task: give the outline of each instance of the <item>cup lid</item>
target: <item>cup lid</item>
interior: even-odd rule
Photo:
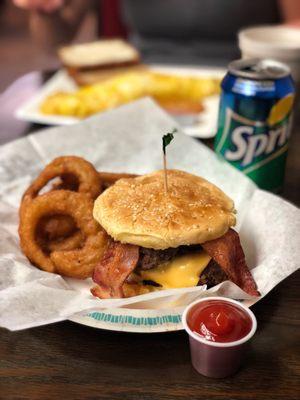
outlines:
[[[259,57],[275,57],[290,59],[300,59],[300,29],[278,25],[264,25],[260,26],[256,26],[244,29],[238,32],[238,36],[239,46],[241,50],[251,52],[251,54],[255,53]]]

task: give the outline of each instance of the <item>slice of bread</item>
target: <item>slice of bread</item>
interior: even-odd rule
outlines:
[[[72,78],[78,86],[91,85],[98,83],[107,79],[113,78],[114,76],[121,75],[125,73],[133,72],[137,72],[147,70],[146,66],[142,64],[135,64],[137,65],[119,67],[109,68],[102,68],[91,70],[84,70],[84,71],[72,68],[67,68],[67,72]]]
[[[58,56],[62,63],[67,69],[84,71],[115,68],[128,66],[138,64],[140,60],[140,53],[132,45],[121,39],[106,39],[84,44],[80,44],[62,47],[58,51]]]

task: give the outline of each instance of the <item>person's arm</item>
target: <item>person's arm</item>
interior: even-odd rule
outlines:
[[[55,50],[57,46],[70,42],[74,37],[77,32],[84,17],[91,4],[90,0],[13,0],[15,5],[30,10],[30,28],[33,38],[38,45],[49,51]]]
[[[289,25],[294,26],[300,27],[300,1],[298,0],[278,0],[282,18],[284,23]]]

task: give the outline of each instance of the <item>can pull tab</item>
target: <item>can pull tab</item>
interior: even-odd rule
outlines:
[[[253,70],[266,78],[275,79],[279,77],[282,73],[282,64],[274,60],[260,60],[258,63],[253,66]]]
[[[287,65],[275,60],[269,59],[264,59],[255,58],[251,59],[242,59],[231,62],[228,67],[229,68],[229,72],[236,76],[241,78],[245,78],[253,80],[272,80],[282,78],[290,75],[290,70]]]

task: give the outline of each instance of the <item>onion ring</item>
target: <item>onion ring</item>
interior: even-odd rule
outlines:
[[[51,180],[57,177],[61,177],[62,181],[69,179],[70,181],[70,176],[75,177],[78,181],[78,192],[87,194],[94,199],[101,193],[101,181],[98,173],[92,164],[80,157],[72,156],[63,156],[55,159],[49,164],[45,168],[29,187],[25,192],[22,199],[22,203],[26,203],[36,197],[45,185]]]
[[[91,275],[96,264],[100,261],[108,243],[108,236],[101,228],[93,218],[92,212],[93,208],[93,200],[84,194],[74,192],[65,190],[57,190],[39,196],[31,201],[30,207],[26,207],[21,210],[19,231],[21,247],[24,253],[33,264],[46,271],[51,272],[57,272],[63,275],[83,279]],[[36,239],[36,232],[40,218],[54,214],[55,215],[61,214],[71,216],[86,239],[81,249],[58,251],[51,252],[49,256],[43,252]]]

